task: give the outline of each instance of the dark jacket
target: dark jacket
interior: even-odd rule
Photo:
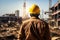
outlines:
[[[51,40],[50,35],[49,27],[47,23],[44,21],[40,20],[40,19],[35,17],[31,17],[31,18],[23,22],[22,26],[20,28],[20,40]]]

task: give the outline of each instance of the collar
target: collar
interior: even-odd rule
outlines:
[[[37,17],[30,17],[33,19],[40,19]]]

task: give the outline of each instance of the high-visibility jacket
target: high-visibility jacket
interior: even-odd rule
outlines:
[[[50,35],[50,33],[48,23],[47,23],[44,21],[40,20],[40,19],[35,17],[31,17],[31,18],[23,22],[20,28],[20,32],[19,30],[20,34],[19,37],[20,35],[20,40],[51,40]]]

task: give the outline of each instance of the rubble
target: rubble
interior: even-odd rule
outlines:
[[[17,36],[20,26],[21,25],[17,22],[13,22],[15,23],[12,22],[10,23],[4,23],[0,25],[0,40],[17,40],[17,38],[18,34]]]

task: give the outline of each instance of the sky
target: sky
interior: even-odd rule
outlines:
[[[7,13],[13,13],[17,10],[21,11],[20,12],[20,16],[24,15],[23,14],[23,4],[25,0],[0,0],[0,16]],[[33,4],[37,4],[40,8],[41,10],[41,14],[43,9],[43,11],[48,11],[49,6],[48,2],[50,1],[48,0],[26,0],[26,10],[27,14],[28,12],[29,7]],[[54,5],[57,1],[58,0],[52,0],[52,5]],[[46,15],[45,14],[45,16],[46,16]]]

